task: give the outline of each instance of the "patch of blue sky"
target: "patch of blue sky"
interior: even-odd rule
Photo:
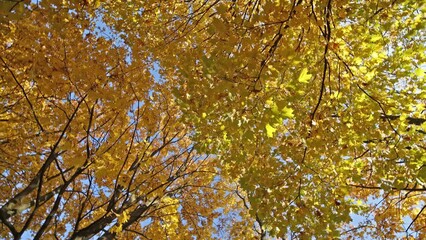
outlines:
[[[160,84],[161,84],[165,83],[166,79],[160,74],[161,67],[159,62],[158,61],[154,61],[154,63],[152,67],[149,71],[154,78],[154,81]]]

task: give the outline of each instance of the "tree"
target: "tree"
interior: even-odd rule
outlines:
[[[195,150],[197,143],[190,140],[192,128],[183,123],[181,113],[170,92],[174,82],[163,83],[156,81],[152,73],[153,63],[147,60],[130,63],[125,48],[115,43],[115,39],[102,36],[95,28],[97,23],[91,12],[91,6],[83,3],[43,1],[36,4],[20,2],[25,8],[21,15],[2,19],[1,38],[1,134],[0,139],[1,171],[1,238],[68,239],[86,239],[93,237],[104,239],[140,237],[144,239],[178,238],[187,239],[194,235],[203,239],[226,230],[227,219],[239,216],[240,230],[253,235],[252,222],[244,217],[247,213],[240,207],[242,203],[234,193],[236,184],[220,177],[215,158]]]
[[[415,0],[345,1],[318,0],[266,1],[253,0],[235,1],[54,1],[43,0],[37,3],[19,2],[3,7],[9,15],[2,18],[2,115],[1,148],[4,197],[1,218],[6,238],[11,234],[17,239],[26,228],[38,236],[78,237],[132,235],[141,234],[148,238],[190,237],[213,238],[218,231],[217,223],[229,237],[242,238],[237,234],[247,230],[247,238],[272,236],[284,238],[326,237],[421,238],[425,236],[426,159],[425,4]]]

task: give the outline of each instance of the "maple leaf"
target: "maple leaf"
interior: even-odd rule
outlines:
[[[306,68],[304,68],[301,72],[299,76],[298,81],[304,83],[308,83],[312,76],[312,74],[308,74],[308,69]]]
[[[265,127],[267,136],[271,138],[273,137],[273,135],[276,131],[276,129],[269,124],[268,123]]]

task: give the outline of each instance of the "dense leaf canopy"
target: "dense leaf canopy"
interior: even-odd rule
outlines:
[[[108,239],[179,239],[354,238],[426,238],[426,37],[426,2],[415,0],[222,0],[155,1],[93,0],[5,0],[0,2],[0,238],[73,239],[103,238]]]

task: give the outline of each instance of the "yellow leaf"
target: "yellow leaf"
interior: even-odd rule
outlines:
[[[283,117],[292,118],[294,117],[293,110],[292,108],[285,107],[282,109],[282,113]]]
[[[421,68],[417,68],[415,71],[415,75],[418,77],[423,77],[425,74],[425,70]]]
[[[130,217],[129,216],[127,210],[124,210],[126,211],[122,211],[124,212],[119,216],[118,221],[120,224],[125,223],[129,220]]]
[[[269,124],[267,124],[265,128],[266,128],[266,132],[268,137],[272,138],[274,133],[276,132],[276,129]]]
[[[114,226],[109,229],[109,232],[112,233],[118,233],[122,232],[122,226],[121,224],[117,226],[117,225]]]
[[[308,83],[310,79],[312,76],[312,74],[308,74],[308,72],[307,68],[304,68],[301,73],[298,79],[298,81],[304,83]]]
[[[101,4],[101,1],[99,0],[95,0],[94,2],[94,6],[95,8],[99,8]]]

